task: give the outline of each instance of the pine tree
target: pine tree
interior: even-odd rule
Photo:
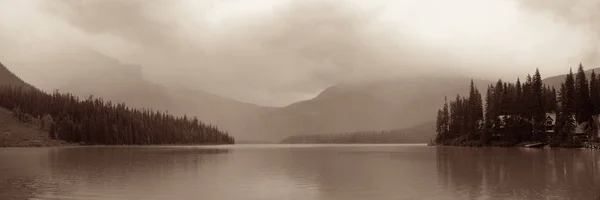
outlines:
[[[570,135],[574,127],[571,123],[572,115],[569,111],[570,104],[568,91],[567,87],[564,82],[561,86],[559,95],[560,103],[559,111],[561,111],[557,113],[557,120],[555,124],[555,133],[551,137],[551,146],[558,146],[564,143]]]
[[[52,94],[48,94],[41,91],[8,86],[0,87],[0,107],[11,109],[19,109],[24,115],[20,118],[36,119],[41,118],[38,126],[43,130],[49,132],[50,137],[76,143],[113,145],[128,144],[227,144],[234,143],[234,139],[225,132],[201,123],[194,123],[186,118],[176,117],[158,112],[150,112],[128,108],[125,104],[112,104],[110,101],[106,102],[101,99],[91,97],[83,101],[70,94],[63,94],[56,92]],[[163,116],[162,119],[155,116]]]
[[[443,124],[443,130],[444,132],[448,132],[449,131],[450,121],[450,117],[448,104],[447,97],[445,97],[444,100],[445,101],[442,112],[443,118],[442,116]]]
[[[548,111],[551,113],[555,113],[557,112],[558,102],[557,97],[557,93],[554,87],[551,87],[553,88],[549,91],[548,102]]]
[[[533,106],[532,110],[533,122],[533,132],[534,140],[541,141],[545,140],[545,129],[544,125],[545,117],[545,111],[546,111],[544,103],[543,85],[539,69],[536,69],[532,82],[532,98]]]
[[[560,104],[563,106],[564,112],[566,112],[572,115],[575,111],[574,103],[575,91],[575,83],[574,76],[571,68],[570,72],[567,75],[565,79],[564,86],[565,84],[565,90],[563,95],[565,95],[565,98],[563,99],[565,102]]]
[[[533,114],[532,116],[534,103],[532,100],[533,96],[532,89],[532,79],[531,75],[528,74],[525,82],[522,87],[523,91],[523,99],[522,104],[524,105],[523,112],[523,116],[522,116],[525,120],[532,121],[533,119],[532,120]]]
[[[444,132],[443,127],[443,112],[440,108],[440,110],[438,110],[436,124],[436,130],[438,137],[441,137]]]
[[[590,83],[589,88],[590,86],[590,101],[592,105],[593,115],[597,115],[600,114],[600,89],[599,85],[600,83],[596,74],[594,71],[592,71],[590,79]]]
[[[460,133],[461,129],[461,122],[462,124],[460,117],[461,113],[460,112],[460,102],[461,100],[460,95],[457,95],[455,101],[451,102],[450,105],[450,123],[449,132],[451,132],[455,134]]]
[[[465,107],[468,112],[468,123],[467,121],[468,127],[468,133],[472,137],[478,136],[481,129],[481,126],[483,122],[483,105],[480,92],[478,90],[475,86],[473,80],[471,80],[470,91],[468,101],[468,105]]]
[[[580,63],[578,70],[575,81],[574,93],[575,101],[574,99],[575,113],[577,123],[581,123],[589,120],[592,114],[593,110],[590,99],[590,93],[588,84],[584,70],[582,65]]]
[[[523,102],[524,102],[522,85],[521,84],[520,79],[517,79],[516,86],[516,92],[514,105],[516,110],[516,114],[521,117],[522,117],[525,107]]]
[[[481,133],[480,139],[482,144],[485,145],[489,145],[490,143],[491,138],[494,132],[494,120],[498,117],[493,113],[494,109],[492,108],[493,104],[493,86],[489,85],[487,91],[486,95],[485,116],[484,129]]]
[[[506,110],[504,102],[504,85],[502,81],[503,80],[498,80],[495,87],[495,91],[494,94],[495,94],[494,98],[495,102],[493,103],[498,107],[496,107],[498,115],[507,115]]]

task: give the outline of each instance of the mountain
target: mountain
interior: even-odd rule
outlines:
[[[381,143],[379,144],[394,143],[428,143],[431,139],[435,138],[435,122],[427,122],[410,128],[384,131],[369,131],[345,133],[321,134],[301,135],[291,136],[282,140],[281,143],[290,144],[325,144],[330,143],[353,144],[374,144]]]
[[[299,102],[280,108],[263,107],[252,104],[244,103],[202,91],[179,88],[166,87],[152,82],[145,79],[140,66],[124,64],[100,53],[96,53],[84,60],[78,60],[78,72],[70,72],[73,78],[59,90],[73,93],[83,98],[92,95],[119,102],[126,102],[129,106],[168,110],[170,114],[196,116],[201,120],[215,125],[226,130],[235,137],[237,141],[252,140],[276,142],[288,136],[322,133],[369,131],[406,129],[428,122],[435,117],[436,111],[443,102],[443,95],[453,99],[456,94],[467,95],[463,88],[468,87],[470,79],[465,77],[422,77],[355,82],[335,85],[326,89],[313,99]],[[492,82],[477,79],[478,88],[483,88]]]
[[[260,136],[273,140],[280,140],[289,136],[302,135],[308,135],[318,133],[337,133],[405,129],[429,122],[434,119],[438,109],[444,102],[444,96],[448,96],[449,100],[455,98],[456,94],[465,95],[469,92],[464,90],[470,84],[470,79],[462,77],[416,77],[410,78],[381,80],[341,84],[329,87],[313,99],[292,104],[288,106],[270,111],[259,117],[249,126],[249,134],[263,134]],[[484,88],[492,82],[481,80],[476,80],[476,85],[480,88]]]
[[[24,86],[29,86],[29,85],[14,74],[7,68],[1,63],[0,64],[0,85],[5,85]]]
[[[83,99],[93,96],[116,102],[125,102],[128,106],[136,108],[149,108],[154,110],[165,111],[171,114],[178,115],[197,116],[201,121],[215,125],[227,131],[237,138],[246,139],[255,139],[255,135],[245,135],[246,122],[271,109],[266,107],[241,102],[202,91],[182,88],[167,87],[145,79],[141,66],[123,63],[118,60],[91,49],[73,47],[69,49],[61,49],[62,52],[70,52],[54,55],[50,52],[43,52],[42,60],[26,63],[15,63],[14,65],[32,69],[36,68],[41,69],[46,76],[30,77],[36,79],[42,88],[49,91],[56,89],[62,92],[71,93]],[[54,66],[61,66],[62,72],[53,71]],[[32,67],[35,65],[44,65],[44,68]]]
[[[564,81],[566,77],[566,74],[561,74],[563,75],[559,75],[550,77],[543,79],[543,83],[550,86],[556,88],[554,89],[559,90],[561,85]],[[597,75],[600,74],[600,68],[595,68],[593,69],[585,70],[586,77],[588,78],[588,82],[592,72],[594,70]],[[572,69],[574,70],[573,73],[575,74],[577,73],[576,69]]]
[[[31,123],[25,123],[18,120],[14,117],[12,111],[6,109],[0,106],[0,147],[14,146],[52,146],[64,144],[64,142],[50,139],[46,133],[42,131],[35,125]],[[21,79],[13,73],[0,62],[0,86],[12,85],[11,86],[33,87]]]
[[[470,79],[465,77],[424,77],[380,80],[347,83],[331,86],[312,99],[295,103],[288,106],[278,108],[264,107],[237,101],[201,91],[179,88],[166,87],[146,80],[139,66],[123,64],[117,60],[98,53],[94,59],[87,59],[90,63],[79,63],[79,66],[86,66],[85,70],[79,69],[80,73],[72,73],[74,78],[66,82],[73,83],[60,87],[60,90],[73,93],[83,98],[92,95],[119,102],[125,102],[129,105],[168,111],[172,114],[179,115],[197,116],[201,120],[215,125],[226,130],[235,137],[237,141],[247,141],[254,140],[275,142],[289,136],[324,133],[393,130],[406,129],[429,122],[434,118],[437,110],[443,103],[443,96],[453,99],[457,94],[466,95],[468,91],[463,90],[468,86]],[[476,81],[479,88],[483,88],[492,82],[481,80]]]
[[[21,122],[14,117],[12,112],[4,108],[0,107],[0,147],[21,147],[44,146],[54,146],[66,144],[64,141],[50,139],[47,133],[40,130],[37,125],[30,123]]]

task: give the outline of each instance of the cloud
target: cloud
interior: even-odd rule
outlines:
[[[551,1],[536,0],[532,0],[528,1],[521,1],[523,7],[531,11],[543,13],[555,20],[570,24],[576,27],[587,31],[589,37],[587,42],[587,46],[583,49],[584,53],[583,62],[591,64],[595,67],[600,67],[600,23],[598,23],[598,19],[600,19],[600,1],[592,0]]]
[[[125,1],[117,0],[92,0],[88,1],[72,0],[58,0],[54,1],[42,1],[41,7],[49,13],[59,16],[72,25],[86,32],[93,34],[112,34],[120,36],[128,40],[153,47],[166,46],[179,43],[171,31],[177,30],[173,23],[175,19],[163,17],[159,18],[152,16],[158,16],[163,15],[168,16],[169,8],[172,7],[168,1],[154,1],[147,5],[144,0],[129,0]]]
[[[72,64],[82,68],[83,61],[96,62],[94,58],[78,55],[79,47],[92,49],[122,62],[142,65],[147,78],[160,83],[201,89],[240,100],[267,105],[283,105],[311,97],[331,85],[342,82],[398,76],[443,75],[459,74],[489,78],[507,77],[512,79],[541,67],[543,72],[553,74],[565,71],[570,64],[575,65],[584,57],[595,58],[589,46],[595,29],[586,29],[577,23],[592,25],[591,17],[584,15],[573,17],[575,10],[563,15],[559,6],[549,7],[545,4],[524,5],[515,1],[490,0],[486,1],[460,0],[451,2],[436,0],[413,1],[405,0],[385,0],[377,1],[343,0],[141,0],[28,0],[18,1],[0,0],[0,27],[9,32],[0,32],[0,52],[15,66],[20,73],[41,84],[53,81],[35,72],[46,66],[46,71],[57,71],[54,81],[60,80],[60,72],[70,60],[81,60]],[[19,63],[48,59],[61,60],[62,64],[23,65]],[[560,14],[577,20],[553,20]],[[595,11],[587,5],[585,12]],[[577,6],[570,10],[584,9]]]

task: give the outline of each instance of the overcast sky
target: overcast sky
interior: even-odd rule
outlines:
[[[22,77],[35,84],[43,84],[51,81],[45,73],[51,69],[59,77],[73,75],[65,72],[70,67],[63,64],[53,64],[47,60],[77,60],[84,49],[90,49],[122,62],[141,65],[148,79],[164,84],[197,88],[247,102],[278,106],[313,97],[319,92],[330,85],[346,81],[394,76],[439,75],[458,74],[492,79],[501,78],[513,79],[540,68],[544,75],[557,75],[582,62],[587,68],[600,67],[600,22],[600,1],[594,0],[399,0],[45,0],[0,0],[0,60]],[[46,64],[24,64],[38,61]]]

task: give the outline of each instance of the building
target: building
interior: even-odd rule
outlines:
[[[585,122],[577,124],[575,128],[573,138],[580,140],[589,140],[589,132],[592,131],[594,126],[598,127],[596,133],[597,137],[600,138],[600,115],[593,115],[589,122]],[[546,118],[544,123],[545,127],[545,131],[549,136],[555,132],[555,128],[557,120],[557,113],[546,113]],[[515,115],[501,115],[497,118],[499,123],[494,127],[501,130],[504,129],[506,124],[510,119],[519,120],[524,120]],[[501,136],[499,132],[496,132],[493,136],[493,138],[497,139]],[[575,116],[572,116],[574,122],[575,120]],[[529,120],[525,120],[531,123],[533,123]]]
[[[554,132],[554,128],[556,124],[556,117],[557,117],[556,113],[546,113],[546,118],[545,122],[546,132],[548,133],[552,133]]]

